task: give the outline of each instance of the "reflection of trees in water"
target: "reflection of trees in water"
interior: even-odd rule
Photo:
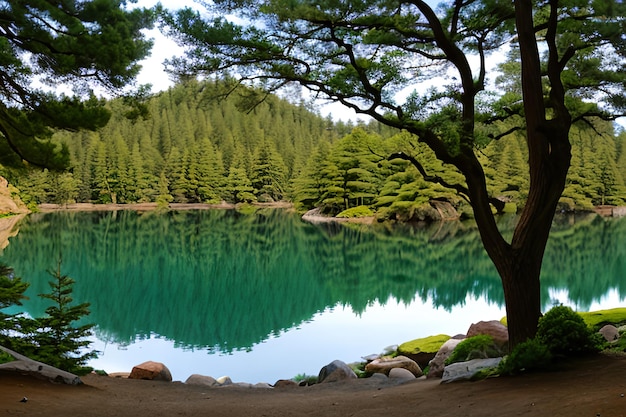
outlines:
[[[14,266],[18,274],[32,284],[25,307],[35,316],[42,315],[46,306],[35,294],[45,292],[48,277],[45,271],[63,253],[63,272],[76,279],[75,300],[92,302],[90,320],[98,324],[101,337],[124,343],[156,334],[188,347],[207,347],[222,351],[247,348],[282,330],[291,328],[309,319],[316,313],[339,303],[361,312],[374,301],[384,302],[390,298],[409,303],[416,297],[446,309],[463,304],[467,297],[485,297],[492,302],[503,305],[501,285],[495,269],[487,258],[473,225],[457,222],[418,228],[405,225],[335,225],[315,226],[304,223],[295,215],[279,210],[261,211],[252,216],[231,211],[213,210],[209,211],[156,213],[114,212],[37,214],[29,216],[4,253],[3,260]],[[572,301],[585,305],[615,287],[624,295],[626,219],[609,221],[593,217],[555,225],[546,256],[543,276],[544,305],[549,306],[548,287],[569,289]],[[506,228],[509,221],[503,218],[501,227]]]

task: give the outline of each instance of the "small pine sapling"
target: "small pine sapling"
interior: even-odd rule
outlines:
[[[61,260],[58,261],[57,269],[47,271],[53,278],[49,283],[52,292],[38,295],[43,298],[51,300],[54,304],[45,310],[47,316],[37,319],[39,326],[35,341],[39,348],[37,353],[40,361],[56,367],[60,369],[80,375],[90,372],[91,368],[85,366],[88,360],[97,357],[98,352],[94,350],[84,351],[91,343],[87,338],[92,335],[93,324],[87,324],[75,326],[73,323],[90,314],[88,302],[76,305],[72,305],[73,300],[72,296],[74,280],[68,276],[61,273]]]

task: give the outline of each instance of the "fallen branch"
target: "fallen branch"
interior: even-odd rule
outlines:
[[[73,374],[43,363],[31,359],[0,345],[0,350],[12,356],[15,360],[0,365],[0,371],[11,371],[24,373],[39,378],[48,380],[52,382],[73,385],[78,385],[82,384],[81,378]]]

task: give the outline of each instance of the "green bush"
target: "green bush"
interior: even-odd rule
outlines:
[[[459,343],[448,358],[446,360],[446,365],[458,362],[468,361],[474,359],[481,359],[499,357],[503,355],[503,353],[490,335],[478,335],[466,339]]]
[[[552,355],[548,347],[536,339],[530,339],[517,345],[513,350],[499,365],[498,370],[501,375],[512,375],[527,371],[544,369],[550,366],[552,359]]]
[[[308,375],[305,373],[301,373],[303,374],[299,374],[292,378],[292,380],[299,384],[304,383],[306,383],[306,385],[313,385],[317,383],[318,377],[316,376]]]
[[[600,351],[602,344],[601,337],[586,325],[582,317],[569,307],[563,306],[556,306],[547,312],[539,321],[537,333],[537,340],[547,347],[551,353],[556,356],[573,356]]]

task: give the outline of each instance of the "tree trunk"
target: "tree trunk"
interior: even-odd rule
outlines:
[[[506,306],[507,322],[509,334],[509,345],[511,349],[520,343],[535,336],[539,319],[541,315],[540,281],[541,257],[537,254],[529,256],[518,252],[510,260],[505,260],[506,266],[500,273],[503,287]]]

